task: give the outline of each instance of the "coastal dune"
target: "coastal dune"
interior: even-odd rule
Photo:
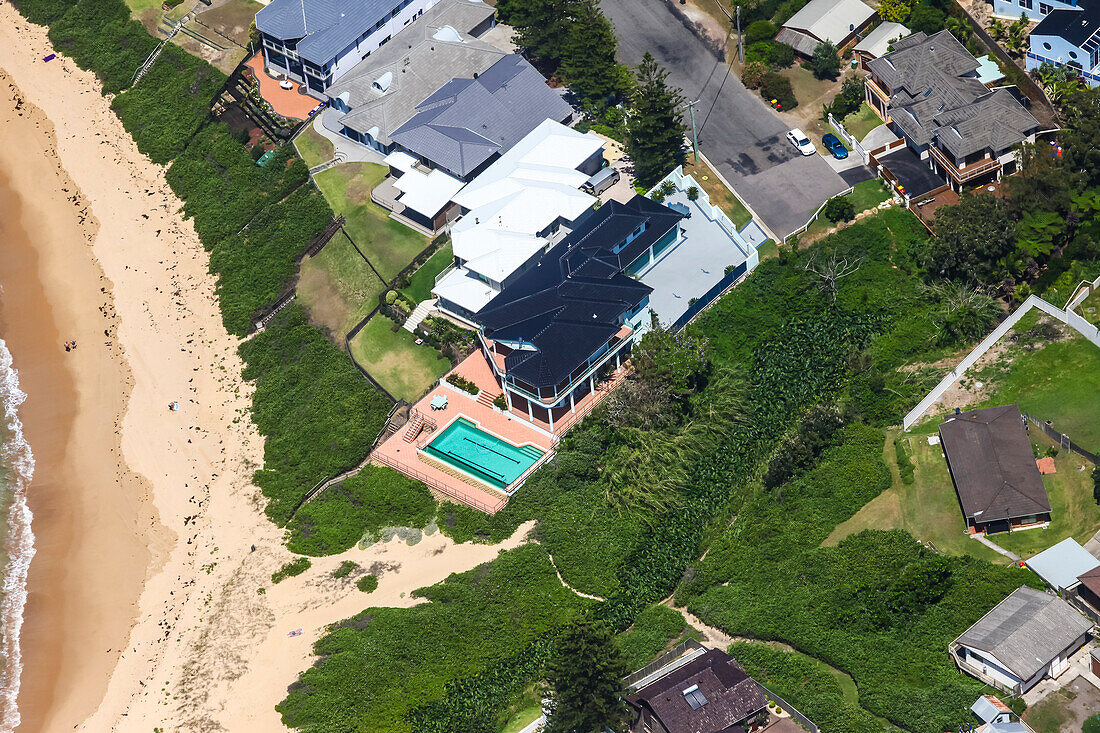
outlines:
[[[526,542],[527,525],[501,546],[459,545],[435,533],[412,547],[398,539],[315,561],[309,572],[273,586],[270,575],[290,559],[281,530],[266,519],[251,475],[262,463],[263,440],[249,418],[251,387],[242,380],[237,341],[222,326],[207,256],[159,167],[140,154],[100,92],[96,78],[65,57],[42,61],[52,51],[44,28],[29,24],[8,4],[0,4],[0,170],[20,236],[5,242],[0,273],[0,334],[10,345],[28,398],[21,411],[38,467],[29,495],[38,551],[31,565],[23,640],[22,731],[283,731],[275,705],[312,660],[311,646],[327,626],[372,605],[412,606],[411,591],[493,559],[499,551]],[[369,596],[355,589],[355,578],[366,570],[379,575],[379,588]],[[347,578],[333,579],[331,571],[350,558],[364,570]],[[74,338],[79,346],[69,353],[61,345]]]

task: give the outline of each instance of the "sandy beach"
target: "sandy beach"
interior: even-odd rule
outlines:
[[[164,179],[164,169],[142,157],[100,93],[96,78],[65,58],[41,62],[51,50],[44,27],[30,25],[8,5],[0,4],[0,184],[7,187],[10,208],[0,275],[0,334],[8,341],[28,397],[21,414],[38,466],[30,494],[38,552],[31,566],[24,633],[20,731],[283,730],[274,706],[311,660],[311,645],[327,625],[373,605],[412,606],[411,591],[475,566],[524,541],[529,526],[501,546],[457,545],[436,533],[412,547],[399,540],[316,560],[309,572],[273,586],[269,575],[290,559],[279,529],[266,520],[250,475],[262,463],[262,441],[248,417],[250,387],[241,381],[237,342],[222,327],[205,252]],[[378,590],[368,596],[355,589],[356,575],[336,581],[330,573],[346,558],[381,576]],[[79,347],[67,353],[61,344],[73,338]],[[182,404],[179,413],[166,409],[172,399]]]

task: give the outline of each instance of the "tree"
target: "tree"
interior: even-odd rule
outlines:
[[[819,287],[830,295],[832,304],[836,303],[839,281],[855,273],[863,263],[864,257],[860,256],[853,258],[840,256],[834,251],[831,255],[823,259],[821,263],[817,262],[817,251],[812,254],[802,267],[805,272],[817,275],[820,280]]]
[[[741,79],[746,88],[751,89],[759,89],[769,71],[768,67],[765,63],[757,61],[751,61],[746,63],[743,69]]]
[[[762,19],[754,21],[748,25],[744,33],[744,40],[745,45],[750,45],[759,41],[770,40],[774,38],[778,31],[772,23],[765,19]]]
[[[923,32],[930,35],[943,29],[946,16],[944,12],[930,3],[920,2],[914,7],[907,24],[909,28],[915,32]]]
[[[970,27],[969,22],[965,19],[951,16],[947,18],[944,24],[944,28],[954,35],[959,42],[965,45],[968,41],[970,36]]]
[[[1038,210],[1027,212],[1019,223],[1017,229],[1017,237],[1018,247],[1022,254],[1032,259],[1037,259],[1042,256],[1050,255],[1053,250],[1055,241],[1060,240],[1065,228],[1065,220],[1057,212]]]
[[[992,20],[988,29],[990,36],[999,41],[1005,37],[1007,33],[1007,29],[1002,19],[995,19]]]
[[[832,42],[826,40],[818,44],[814,51],[810,61],[810,65],[815,77],[819,79],[835,79],[839,73],[841,64],[836,47]]]
[[[1008,195],[1009,208],[1018,219],[1030,211],[1047,210],[1068,214],[1073,204],[1075,190],[1080,176],[1068,169],[1064,158],[1058,158],[1049,144],[1043,142],[1036,144],[1023,143],[1020,148],[1020,171],[1015,175],[1005,177],[1002,182]]]
[[[707,340],[682,332],[674,333],[660,326],[654,326],[645,334],[632,351],[631,359],[637,378],[650,386],[665,388],[674,399],[681,401],[703,388],[711,366],[707,353]]]
[[[601,11],[597,0],[575,0],[568,32],[563,42],[560,74],[575,93],[602,111],[629,90],[630,83],[629,70],[615,61],[616,41],[612,24]]]
[[[973,281],[989,284],[999,281],[1010,272],[1008,261],[1016,246],[1016,225],[1010,217],[1004,201],[989,194],[964,194],[957,205],[943,207],[936,212],[934,222],[935,236],[930,242],[926,257],[926,266],[935,277],[942,277],[962,282]]]
[[[604,624],[588,619],[583,619],[570,624],[555,645],[554,654],[548,664],[548,681],[553,691],[552,708],[546,727],[546,733],[601,733],[605,727],[616,733],[625,730],[629,719],[629,713],[621,680],[627,673],[621,654],[615,642],[613,631]]]
[[[1004,43],[1005,48],[1012,54],[1021,55],[1026,49],[1028,45],[1027,38],[1027,33],[1029,21],[1025,13],[1021,13],[1021,17],[1008,28],[1006,37]]]
[[[508,13],[515,29],[513,40],[526,57],[546,76],[556,75],[562,62],[563,46],[562,39],[567,38],[569,34],[569,19],[576,0],[523,0],[523,2],[508,2]]]
[[[848,221],[854,218],[855,214],[854,207],[851,201],[847,197],[839,196],[831,199],[826,203],[823,212],[827,219],[835,223],[843,221]]]
[[[665,176],[677,163],[683,154],[686,129],[679,108],[683,101],[679,89],[668,85],[666,80],[668,72],[659,66],[651,54],[647,51],[636,71],[638,83],[634,98],[631,115],[627,122],[627,151],[633,162],[636,181],[645,186],[650,186]]]
[[[913,8],[911,0],[882,0],[878,9],[879,16],[885,21],[904,23],[909,16]]]
[[[1100,88],[1086,88],[1070,91],[1063,96],[1061,106],[1065,120],[1064,131],[1061,135],[1064,150],[1063,158],[1067,167],[1083,177],[1083,186],[1090,187],[1100,185]]]

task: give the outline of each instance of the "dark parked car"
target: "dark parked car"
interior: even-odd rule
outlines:
[[[845,159],[848,155],[848,150],[834,134],[828,133],[822,137],[823,144],[836,159]]]

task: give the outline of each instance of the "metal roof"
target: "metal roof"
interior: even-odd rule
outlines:
[[[828,40],[839,45],[875,14],[875,10],[859,0],[811,0],[782,25],[784,29],[803,30],[821,41]]]
[[[1027,680],[1051,663],[1055,656],[1064,651],[1076,640],[1092,628],[1092,623],[1060,598],[1028,587],[1020,587],[955,640],[958,644],[991,654],[1019,679]]]
[[[1062,38],[1074,46],[1081,47],[1100,31],[1100,0],[1078,0],[1075,8],[1057,8],[1048,13],[1031,32],[1031,36],[1052,36]]]
[[[1064,590],[1077,584],[1079,576],[1100,567],[1100,561],[1087,552],[1076,540],[1070,537],[1037,554],[1026,561],[1027,566],[1058,591]]]
[[[257,12],[255,19],[258,31],[283,40],[302,39],[295,48],[300,57],[319,65],[331,60],[388,13],[399,0],[275,0]]]
[[[894,22],[883,22],[866,35],[853,49],[858,52],[864,52],[876,58],[886,54],[892,40],[904,38],[910,34],[910,30],[902,24]]]

